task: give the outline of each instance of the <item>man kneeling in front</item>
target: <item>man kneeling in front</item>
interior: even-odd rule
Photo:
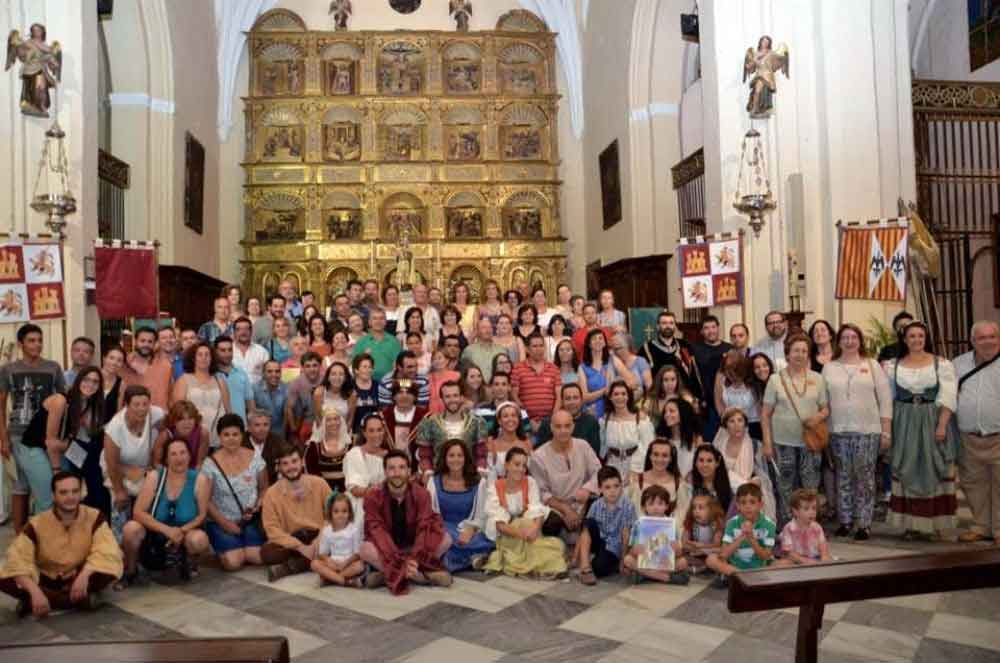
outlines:
[[[99,592],[123,574],[123,559],[121,551],[101,511],[81,504],[81,479],[72,473],[59,471],[51,479],[53,507],[33,517],[7,550],[7,559],[0,571],[0,591],[18,599],[18,616],[26,616],[29,611],[37,618],[45,617],[53,609],[69,609],[74,607],[95,608],[99,602]]]
[[[366,584],[370,589],[385,583],[393,594],[407,593],[409,582],[447,587],[452,584],[451,575],[442,567],[441,558],[452,545],[451,537],[445,532],[441,516],[433,510],[429,493],[417,483],[410,481],[411,468],[409,456],[401,450],[390,450],[384,458],[383,465],[386,479],[383,484],[371,490],[364,499],[365,540],[360,553],[362,559],[377,570],[367,575]]]

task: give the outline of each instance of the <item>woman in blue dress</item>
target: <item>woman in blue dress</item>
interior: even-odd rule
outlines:
[[[586,336],[583,352],[583,359],[578,370],[578,376],[583,395],[584,409],[598,419],[604,416],[605,404],[605,397],[614,378],[614,370],[606,338],[602,329],[598,328],[590,331]],[[627,370],[622,366],[623,371]]]
[[[463,440],[451,439],[444,444],[436,458],[435,472],[428,484],[433,509],[441,515],[446,530],[454,543],[442,558],[446,569],[452,573],[470,568],[481,568],[496,545],[482,533],[487,488],[485,479],[481,479]]]

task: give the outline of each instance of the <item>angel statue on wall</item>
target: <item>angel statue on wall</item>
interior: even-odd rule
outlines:
[[[12,30],[8,37],[6,65],[5,70],[9,70],[17,59],[22,63],[20,75],[22,82],[20,106],[23,114],[40,117],[49,117],[50,100],[49,89],[56,87],[61,78],[62,60],[62,52],[59,42],[46,43],[46,29],[43,25],[36,23],[29,28],[30,38],[23,41],[18,30]]]
[[[449,12],[456,22],[456,29],[460,32],[469,32],[469,20],[472,14],[472,5],[470,0],[450,0],[449,7]]]
[[[353,12],[351,0],[332,0],[329,7],[329,14],[333,17],[336,31],[348,30],[348,21]]]
[[[750,117],[756,119],[769,117],[773,110],[773,96],[776,91],[776,74],[780,69],[788,78],[788,47],[784,44],[780,44],[777,49],[772,50],[772,38],[765,35],[759,39],[756,51],[752,48],[747,49],[743,70],[743,83],[750,77],[750,92],[747,107]]]

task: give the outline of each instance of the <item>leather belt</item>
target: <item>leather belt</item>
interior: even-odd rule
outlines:
[[[630,457],[637,451],[638,447],[636,446],[626,450],[622,450],[615,448],[608,448],[608,455],[619,457]]]

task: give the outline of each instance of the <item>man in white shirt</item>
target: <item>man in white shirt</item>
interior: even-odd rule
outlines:
[[[1000,546],[1000,324],[993,321],[981,321],[972,326],[971,333],[972,351],[955,358],[954,367],[959,383],[958,391],[957,422],[961,434],[962,448],[959,470],[961,483],[972,512],[974,523],[970,530],[959,537],[962,542],[974,542],[992,537]]]
[[[433,339],[437,339],[441,324],[440,317],[436,309],[430,305],[427,286],[422,284],[413,285],[412,292],[414,305],[422,311],[424,323],[425,336]]]
[[[262,378],[264,364],[271,358],[264,347],[252,342],[253,325],[249,318],[241,317],[234,322],[233,364],[242,369],[249,376],[252,387],[258,385]]]
[[[751,354],[763,353],[769,357],[774,365],[774,369],[776,372],[784,369],[788,365],[785,357],[784,344],[787,333],[787,321],[784,313],[777,311],[770,311],[765,317],[765,324],[767,337],[751,349]]]

